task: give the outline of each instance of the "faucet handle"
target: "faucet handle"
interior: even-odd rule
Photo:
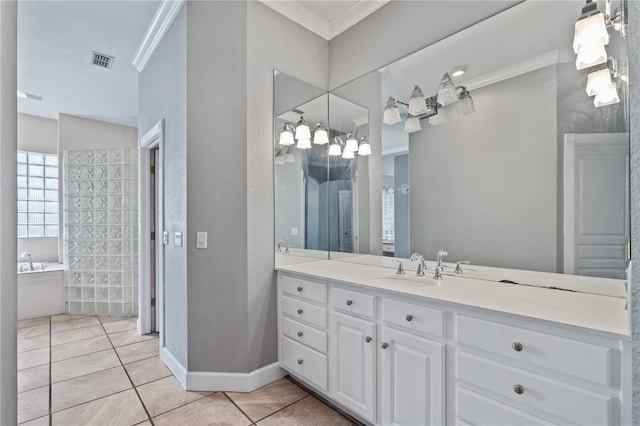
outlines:
[[[460,266],[462,264],[471,264],[471,261],[469,260],[463,260],[456,262],[456,267],[454,271],[454,272],[458,274],[462,274],[463,272],[463,271]]]
[[[398,263],[398,268],[396,273],[400,275],[404,275],[405,273],[402,262],[400,259],[395,259],[395,258],[391,261]]]

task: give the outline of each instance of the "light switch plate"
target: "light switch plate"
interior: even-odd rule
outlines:
[[[208,233],[206,232],[197,232],[196,247],[196,248],[200,249],[204,249],[207,248]]]
[[[292,227],[291,230],[291,235],[293,236],[297,236],[298,234],[298,228],[296,227]]]
[[[168,245],[169,243],[169,239],[168,241],[169,236],[168,231],[163,231],[162,236],[162,241],[163,245]]]
[[[181,232],[175,232],[174,235],[174,245],[177,247],[182,247],[183,245],[183,233]]]

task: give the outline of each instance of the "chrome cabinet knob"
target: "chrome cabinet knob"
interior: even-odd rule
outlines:
[[[303,359],[298,359],[297,362],[299,365],[303,364]]]
[[[297,332],[297,336],[300,337],[304,336],[303,335],[303,333],[304,332],[301,331]]]
[[[406,321],[411,322],[413,319],[413,315],[409,314],[407,314],[406,317]]]
[[[382,349],[386,349],[388,347],[388,343],[384,342],[383,342],[381,346]]]
[[[303,288],[304,287],[298,286],[297,289],[298,292],[302,292]]]
[[[367,343],[371,342],[372,338],[370,336],[366,336],[365,338],[365,342]]]
[[[512,345],[513,350],[517,352],[521,352],[523,350],[523,346],[522,343],[518,342],[513,342]]]
[[[524,393],[524,389],[522,385],[521,385],[518,384],[513,386],[513,389],[516,394],[520,395]]]
[[[346,305],[350,306],[351,304],[352,306],[353,301],[351,300],[346,300]]]
[[[297,312],[298,314],[302,314],[303,313],[303,309],[298,309]]]

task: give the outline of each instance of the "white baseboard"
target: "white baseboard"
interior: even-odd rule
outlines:
[[[182,386],[182,387],[186,389],[187,377],[187,370],[175,357],[165,346],[160,352],[160,358],[173,374]]]
[[[280,368],[277,362],[276,362],[248,373],[227,373],[205,372],[198,372],[188,371],[186,377],[186,389],[192,391],[222,391],[249,392],[266,385],[283,377],[287,374],[286,371]]]

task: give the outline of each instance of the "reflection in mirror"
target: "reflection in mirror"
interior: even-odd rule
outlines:
[[[583,1],[524,2],[332,92],[346,99],[358,99],[377,94],[376,105],[361,103],[372,111],[368,131],[381,135],[381,160],[368,163],[368,181],[378,189],[379,197],[368,197],[368,211],[359,209],[357,221],[370,223],[369,253],[405,257],[416,251],[432,262],[440,248],[449,251],[448,261],[469,260],[475,265],[621,279],[625,277],[629,236],[628,179],[628,130],[627,41],[621,32],[610,26],[605,62],[584,69],[584,54],[577,63],[573,45],[575,24],[585,2]],[[604,69],[605,83],[597,85],[592,74],[587,90],[588,75]],[[595,85],[609,92],[594,93]],[[621,2],[612,1],[614,14]]]
[[[327,149],[328,135],[323,131],[328,120],[328,96],[325,91],[280,72],[274,71],[274,175],[275,221],[274,248],[276,255],[276,265],[288,264],[316,259],[320,260],[328,258],[328,208],[318,189],[320,183],[327,181]]]

